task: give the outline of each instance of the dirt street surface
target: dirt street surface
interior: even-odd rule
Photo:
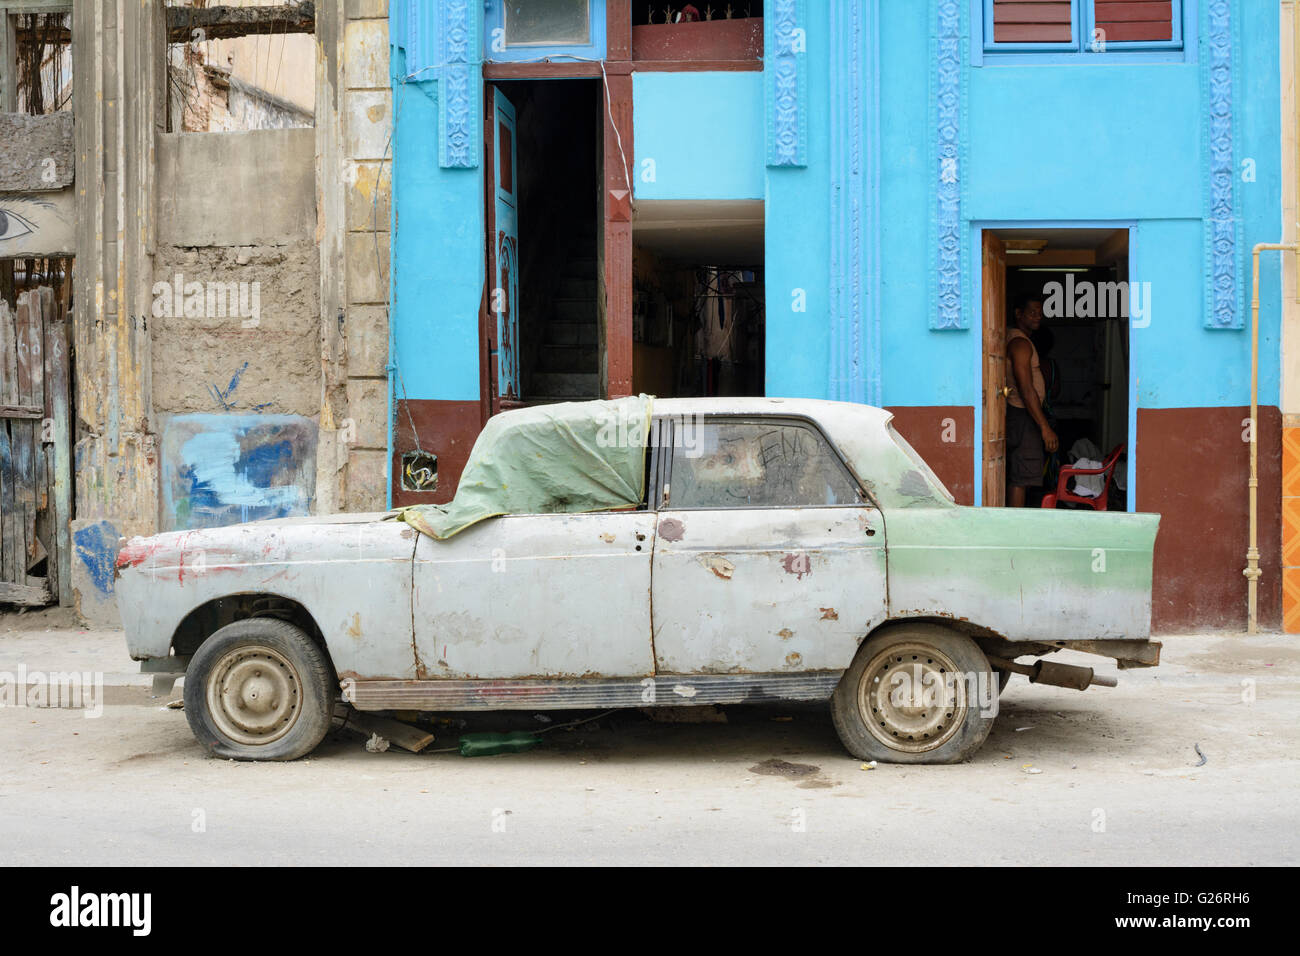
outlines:
[[[864,766],[843,752],[824,707],[726,708],[725,722],[659,722],[631,711],[545,734],[541,748],[525,753],[465,759],[454,752],[366,752],[363,738],[347,729],[332,733],[310,758],[287,764],[254,764],[208,759],[191,736],[183,711],[167,709],[126,656],[120,632],[81,630],[57,613],[0,617],[0,680],[11,686],[0,715],[0,864],[742,864],[1286,864],[1300,858],[1300,641],[1281,635],[1166,636],[1162,667],[1119,673],[1120,687],[1079,692],[1011,680],[989,742],[970,764],[938,767]],[[12,688],[21,667],[33,674],[74,671],[103,673],[103,706],[86,709],[15,707]],[[549,724],[528,713],[470,716],[470,730],[541,729]],[[432,751],[456,747],[458,728],[437,726]],[[1088,664],[1102,659],[1062,654],[1059,659]],[[548,714],[554,723],[590,715]]]

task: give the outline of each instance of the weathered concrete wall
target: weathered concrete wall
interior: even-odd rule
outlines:
[[[150,316],[154,411],[161,421],[159,523],[166,530],[310,513],[314,504],[318,422],[322,396],[320,280],[316,199],[316,133],[311,127],[227,133],[159,135],[159,242],[154,260]]]
[[[112,569],[118,536],[151,533],[157,526],[157,457],[150,402],[150,352],[147,325],[151,271],[149,257],[154,221],[154,134],[161,104],[163,59],[152,52],[161,49],[163,33],[161,4],[73,4],[73,64],[75,112],[76,248],[73,327],[75,395],[75,519],[71,529],[75,550],[71,571],[74,602],[84,618],[97,623],[115,622]]]
[[[162,40],[161,5],[125,6],[127,22],[117,31],[116,6],[77,6],[77,181],[87,187],[77,200],[77,510],[73,580],[84,617],[100,623],[114,619],[111,569],[117,536],[285,513],[381,508],[386,501],[391,100],[386,0],[347,0],[316,9],[316,127],[209,134],[166,134],[157,128],[165,93],[164,58],[152,56]],[[122,137],[114,118],[118,108],[129,117]]]
[[[231,246],[283,242],[287,239],[313,237],[316,226],[315,177],[315,134],[311,127],[207,134],[167,134],[158,136],[158,243],[177,246]]]
[[[280,245],[178,247],[160,246],[155,260],[151,328],[154,409],[159,413],[219,413],[239,411],[314,416],[320,412],[321,388],[319,350],[318,250],[310,238],[295,238]],[[250,209],[256,209],[257,196],[249,196]]]
[[[0,191],[28,192],[60,189],[72,183],[74,170],[73,114],[67,111],[37,116],[14,113],[0,113]]]
[[[388,0],[347,0],[339,43],[341,68],[335,79],[341,144],[338,162],[344,190],[339,198],[345,235],[335,255],[343,262],[344,287],[339,292],[343,323],[340,362],[343,374],[336,382],[341,385],[346,412],[340,432],[339,458],[347,461],[340,508],[351,511],[381,509],[387,504],[389,385],[387,374],[388,350],[389,246],[391,207],[391,167],[392,97],[389,73]]]

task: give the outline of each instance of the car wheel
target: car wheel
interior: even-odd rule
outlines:
[[[275,618],[252,618],[234,622],[216,631],[198,648],[187,669],[184,687],[184,710],[195,737],[212,755],[243,760],[292,760],[311,752],[329,730],[335,685],[332,669],[323,651],[300,628]]]
[[[863,643],[832,696],[832,718],[845,749],[859,759],[896,763],[953,763],[969,759],[986,740],[993,722],[998,692],[988,660],[974,640],[938,625],[918,623],[887,628]]]

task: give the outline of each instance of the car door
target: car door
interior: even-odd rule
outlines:
[[[812,421],[784,418],[706,417],[675,421],[666,442],[653,565],[653,619],[656,668],[660,674],[729,673],[835,670],[847,668],[861,639],[887,615],[885,523],[835,450]]]
[[[654,513],[645,508],[578,514],[522,514],[491,517],[443,541],[420,535],[415,551],[413,574],[413,623],[417,669],[421,679],[455,678],[466,679],[640,677],[655,673],[650,631],[651,564],[655,531]]]

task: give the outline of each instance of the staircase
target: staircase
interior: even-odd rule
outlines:
[[[568,257],[559,282],[558,293],[552,303],[552,310],[545,324],[541,352],[530,379],[526,403],[537,404],[599,398],[598,331],[596,260],[593,256]],[[582,248],[595,249],[595,238],[583,239]]]

